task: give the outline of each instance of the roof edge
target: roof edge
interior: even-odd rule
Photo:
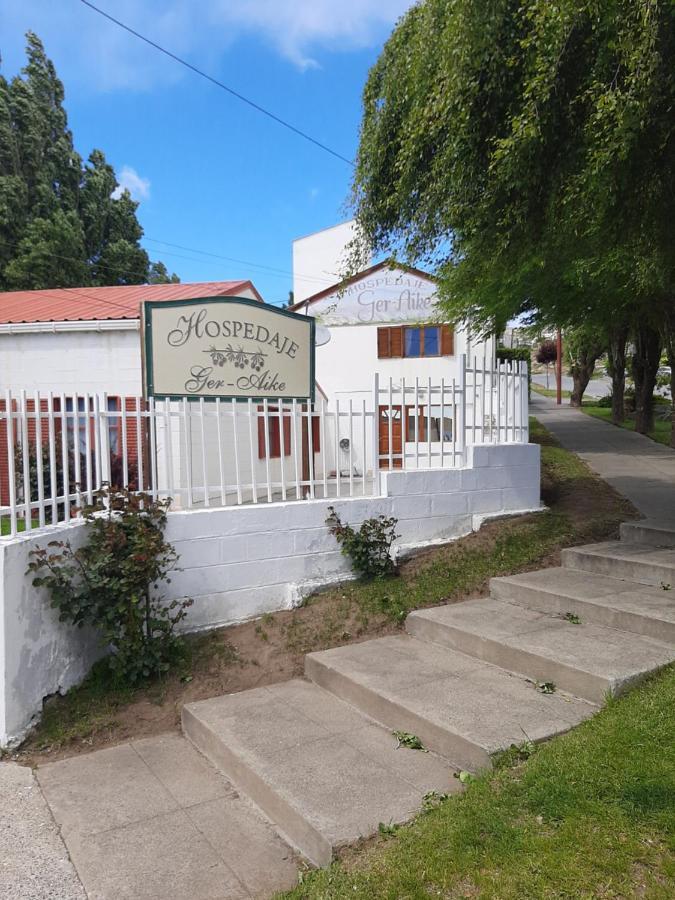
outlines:
[[[326,297],[338,290],[345,288],[359,280],[368,276],[386,267],[392,269],[397,268],[436,283],[435,277],[428,273],[409,265],[393,260],[390,258],[373,265],[315,294],[308,297],[289,307],[290,310],[294,311],[298,310]]]

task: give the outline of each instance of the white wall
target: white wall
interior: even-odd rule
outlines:
[[[58,621],[58,613],[50,607],[45,590],[32,587],[32,575],[26,575],[30,549],[46,545],[48,541],[69,539],[75,548],[85,535],[85,529],[77,524],[42,531],[39,537],[34,536],[12,541],[0,541],[0,746],[22,738],[41,712],[43,700],[51,694],[64,692],[82,680],[102,651],[90,630],[72,628]]]
[[[293,280],[294,302],[299,302],[341,281],[344,276],[345,248],[355,235],[355,224],[352,220],[294,240],[292,245],[293,267]]]
[[[379,375],[382,388],[388,383],[390,376],[396,385],[405,377],[407,387],[414,386],[416,376],[423,386],[430,377],[434,385],[439,385],[443,377],[448,384],[453,377],[459,379],[459,356],[469,352],[482,361],[483,354],[491,362],[492,342],[468,345],[466,331],[458,330],[455,335],[454,355],[439,357],[378,359],[377,334],[378,325],[346,325],[330,327],[331,341],[316,348],[316,379],[330,399],[359,395],[364,392],[371,397],[375,372]]]
[[[0,389],[22,390],[61,393],[107,392],[112,395],[140,396],[142,389],[141,349],[139,330],[77,331],[64,331],[29,333],[0,333]]]
[[[350,566],[325,526],[328,506],[333,504],[343,518],[353,524],[380,513],[398,517],[399,548],[411,548],[456,538],[475,529],[484,517],[539,508],[539,446],[508,444],[468,447],[466,468],[383,472],[383,497],[278,503],[170,513],[166,534],[180,555],[180,567],[167,591],[167,600],[190,595],[194,600],[184,627],[191,630],[225,625],[291,606],[314,586],[350,577]],[[67,536],[81,541],[85,529],[80,525],[69,525],[0,542],[0,745],[21,737],[40,713],[43,697],[71,686],[82,678],[97,654],[92,638],[61,624],[48,604],[45,590],[33,588],[25,573],[30,548]]]

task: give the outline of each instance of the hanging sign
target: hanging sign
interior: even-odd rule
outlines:
[[[314,371],[315,323],[313,318],[286,311],[250,299],[227,297],[213,297],[174,301],[144,301],[142,312],[142,336],[144,355],[144,385],[146,396],[167,397],[247,399],[314,399]]]

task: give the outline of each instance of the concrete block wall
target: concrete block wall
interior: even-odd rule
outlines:
[[[69,540],[75,549],[85,536],[85,529],[78,523],[23,536],[11,541],[0,541],[0,747],[20,740],[40,713],[44,699],[55,693],[63,693],[80,682],[103,652],[93,633],[87,629],[72,628],[59,621],[58,612],[50,607],[46,590],[32,587],[32,574],[27,572],[31,550],[52,540]]]
[[[179,566],[165,592],[168,599],[190,596],[195,600],[184,623],[186,631],[227,625],[293,606],[299,598],[318,586],[351,577],[351,567],[325,526],[329,506],[334,506],[343,520],[358,526],[364,519],[381,514],[398,517],[398,551],[454,539],[473,531],[485,517],[539,509],[539,446],[509,444],[467,448],[467,465],[460,469],[393,471],[382,473],[382,496],[251,505],[236,507],[178,511],[169,514],[166,534],[180,555]],[[85,529],[79,523],[18,536],[14,541],[0,541],[0,746],[21,737],[40,713],[43,697],[63,691],[80,681],[100,652],[93,636],[59,623],[42,589],[34,589],[26,573],[29,549],[55,539],[83,540]]]

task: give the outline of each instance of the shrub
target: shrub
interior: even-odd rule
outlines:
[[[518,360],[526,362],[528,374],[528,392],[530,391],[531,381],[531,371],[532,361],[530,348],[526,347],[519,347],[509,348],[499,345],[496,351],[496,359],[499,361],[509,361]]]
[[[131,683],[158,675],[166,671],[179,653],[181,641],[175,633],[175,626],[184,618],[192,600],[186,599],[163,603],[159,593],[160,582],[170,583],[169,573],[175,566],[178,556],[172,545],[164,539],[164,531],[170,500],[159,501],[146,494],[107,486],[96,492],[96,504],[81,511],[87,525],[87,541],[75,551],[68,541],[52,541],[46,547],[31,551],[28,572],[34,572],[33,585],[46,587],[50,595],[51,606],[58,610],[60,619],[79,627],[90,625],[99,631],[104,645],[111,650],[109,665],[114,674]]]
[[[357,531],[351,526],[342,522],[336,510],[331,505],[326,523],[340,545],[342,554],[350,557],[354,569],[362,578],[375,578],[395,573],[395,564],[391,556],[391,546],[396,537],[395,528],[398,521],[395,517],[379,516],[365,520]]]

